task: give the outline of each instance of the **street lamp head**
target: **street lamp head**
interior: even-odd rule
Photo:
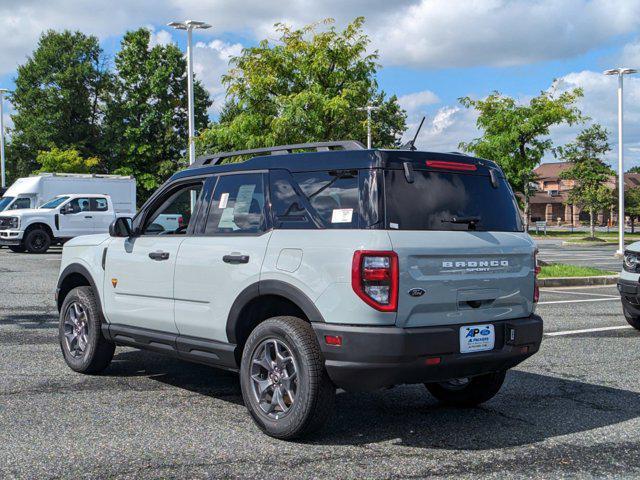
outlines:
[[[167,25],[179,30],[200,29],[206,29],[211,28],[211,25],[200,21],[187,20],[183,22],[171,22],[167,24]]]
[[[169,26],[179,30],[186,30],[187,28],[187,26],[182,22],[171,22],[166,25]]]
[[[610,69],[603,72],[606,75],[621,75],[637,73],[637,69],[619,67],[621,68]]]

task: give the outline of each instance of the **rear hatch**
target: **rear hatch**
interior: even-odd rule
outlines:
[[[410,168],[403,164],[385,171],[385,194],[386,226],[391,242],[399,260],[399,296],[397,325],[404,327],[483,323],[529,316],[533,312],[534,278],[534,244],[528,235],[522,232],[522,224],[513,193],[499,170],[490,171],[491,167],[473,160],[427,162],[425,158],[417,162],[413,153]]]

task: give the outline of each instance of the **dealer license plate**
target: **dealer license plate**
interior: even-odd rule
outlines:
[[[495,344],[495,332],[493,324],[487,324],[485,325],[472,325],[460,327],[460,332],[459,336],[460,342],[460,353],[468,353],[492,350]]]

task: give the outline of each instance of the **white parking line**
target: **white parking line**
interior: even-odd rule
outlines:
[[[626,329],[630,329],[633,327],[624,325],[622,326],[616,326],[593,328],[584,329],[565,331],[553,332],[545,333],[544,336],[550,336],[548,337],[556,336],[560,336],[576,334],[607,331]]]
[[[538,305],[555,304],[579,303],[592,302],[615,301],[619,301],[619,298],[615,297],[616,298],[603,298],[591,299],[571,300],[551,301],[543,302],[539,302]]]
[[[580,295],[595,296],[602,297],[619,298],[619,295],[614,295],[597,293],[577,292],[566,290],[543,289],[542,291],[545,292],[563,294]]]

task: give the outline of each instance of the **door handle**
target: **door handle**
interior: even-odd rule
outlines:
[[[169,259],[170,254],[167,252],[159,251],[155,251],[157,252],[150,252],[148,255],[152,260],[161,261]]]
[[[249,255],[231,254],[223,256],[223,260],[225,263],[234,264],[244,264],[248,263],[250,258]]]
[[[85,216],[84,218],[90,219],[94,217],[91,216]]]

